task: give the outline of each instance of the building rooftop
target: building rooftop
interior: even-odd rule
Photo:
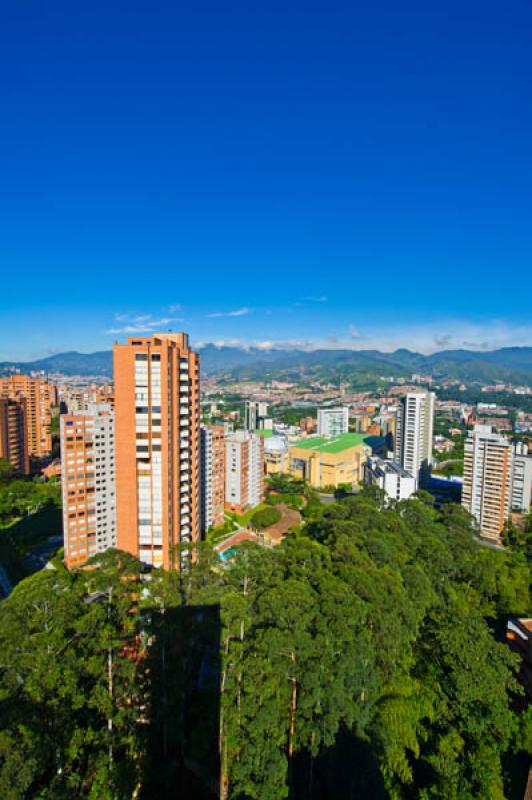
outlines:
[[[273,436],[273,430],[265,429],[256,429],[252,432],[266,438]]]
[[[364,445],[368,446],[368,437],[363,434],[353,433],[346,433],[331,437],[312,436],[294,442],[293,446],[303,449],[329,453],[338,453],[350,448],[357,446]]]

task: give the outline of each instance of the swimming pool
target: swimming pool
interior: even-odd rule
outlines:
[[[239,548],[235,546],[231,547],[226,549],[226,550],[219,552],[219,556],[223,561],[227,561],[234,556],[238,552]]]

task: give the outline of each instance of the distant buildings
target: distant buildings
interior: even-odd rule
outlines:
[[[432,375],[412,374],[411,379],[413,383],[418,384],[424,384],[431,385],[433,381]]]
[[[97,405],[87,411],[62,415],[60,421],[63,524],[65,555],[65,561],[68,568],[78,567],[93,555],[116,545],[116,505],[114,419],[109,406]]]
[[[474,516],[483,537],[498,541],[511,510],[526,512],[530,509],[532,486],[532,456],[527,453],[526,446],[522,445],[515,446],[505,437],[494,432],[491,426],[477,425],[465,441],[464,452],[464,478],[462,494],[462,505]]]
[[[364,483],[367,485],[376,485],[383,491],[388,499],[399,501],[408,499],[416,492],[416,479],[399,465],[391,461],[382,459],[375,457],[371,457],[364,463]]]
[[[237,513],[242,514],[262,501],[264,494],[264,471],[263,467],[264,453],[264,440],[263,436],[246,431],[239,430],[227,435],[225,440],[226,452],[226,460],[225,473],[226,477],[225,500],[226,508]]]
[[[316,432],[317,428],[317,419],[311,416],[307,416],[300,419],[299,421],[299,425],[302,432],[309,434]]]
[[[201,467],[202,531],[205,532],[211,528],[224,524],[225,474],[225,435],[223,426],[205,425],[201,427]]]
[[[56,404],[57,400],[56,387],[51,384],[44,378],[34,378],[24,375],[15,374],[5,378],[0,378],[0,397],[18,401],[23,398],[25,402],[26,429],[26,447],[30,458],[40,458],[50,455],[52,447],[52,440],[50,430],[52,406]]]
[[[359,434],[346,433],[332,438],[315,436],[300,440],[289,446],[289,472],[296,478],[304,479],[312,486],[316,488],[332,486],[337,487],[343,484],[356,485],[363,477],[363,464],[371,454],[371,447],[365,442],[365,437]]]
[[[432,461],[433,422],[434,414],[435,394],[427,391],[407,392],[400,400],[398,408],[395,440],[394,461],[415,478],[420,487],[426,486],[429,480]]]
[[[201,503],[200,492],[200,375],[199,356],[190,349],[187,335],[183,333],[167,333],[144,337],[129,337],[126,344],[114,344],[117,522],[118,546],[148,564],[167,568],[178,567],[192,555],[187,546],[200,538]]]
[[[318,436],[331,437],[347,433],[349,429],[349,408],[346,406],[331,408],[322,408],[318,409],[317,426]]]
[[[246,400],[245,403],[245,413],[244,424],[245,430],[252,432],[262,427],[261,423],[261,419],[267,417],[268,411],[268,404],[262,401]]]
[[[9,462],[16,472],[23,474],[29,474],[30,470],[27,433],[26,428],[27,423],[26,402],[24,396],[16,400],[4,397],[0,399],[0,458]]]

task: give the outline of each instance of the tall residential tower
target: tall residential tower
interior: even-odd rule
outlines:
[[[225,476],[225,435],[223,426],[211,425],[203,425],[201,429],[201,460],[202,468],[201,472],[202,490],[201,494],[202,500],[202,530],[205,531],[224,524]]]
[[[434,416],[435,394],[427,391],[409,393],[402,397],[398,408],[395,441],[394,461],[415,478],[418,486],[425,486],[429,482],[432,460],[433,420]]]
[[[200,538],[201,520],[200,476],[200,372],[199,355],[191,351],[187,333],[167,333],[144,337],[129,337],[126,344],[115,344],[114,351],[117,511],[118,546],[152,566],[177,567],[191,556],[187,546]]]
[[[349,432],[349,414],[347,405],[333,408],[322,408],[318,409],[317,426],[319,436],[324,436],[328,437],[340,435]]]
[[[8,461],[17,473],[28,474],[30,470],[26,427],[27,421],[25,397],[17,400],[6,398],[0,398],[0,458]]]
[[[94,554],[116,546],[115,450],[113,413],[109,405],[93,404],[84,411],[60,415],[63,527],[66,565],[69,569],[81,565]]]
[[[464,478],[462,496],[462,504],[475,518],[482,536],[498,542],[505,523],[511,511],[525,513],[530,509],[532,486],[532,456],[522,444],[514,445],[504,436],[495,433],[490,425],[477,425],[465,441],[464,450]]]
[[[30,457],[39,458],[50,454],[52,447],[52,440],[50,430],[52,405],[56,403],[56,387],[52,385],[44,378],[34,378],[19,374],[4,378],[0,378],[0,397],[16,400],[25,398],[26,420],[26,432],[27,450]]]

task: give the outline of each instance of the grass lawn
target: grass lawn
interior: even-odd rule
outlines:
[[[206,541],[214,545],[215,545],[222,541],[238,529],[238,525],[235,520],[231,518],[231,520],[226,520],[225,524],[206,532]]]
[[[232,512],[226,512],[226,514],[234,520],[240,525],[244,527],[248,526],[251,518],[256,511],[262,510],[266,508],[270,508],[272,507],[265,503],[262,503],[249,510],[243,515],[238,515]]]

